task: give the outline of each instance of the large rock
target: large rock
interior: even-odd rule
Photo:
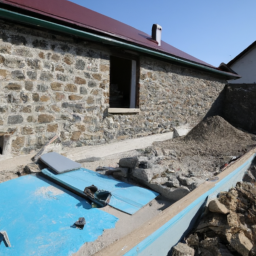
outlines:
[[[198,187],[198,186],[204,182],[204,180],[194,177],[185,177],[181,175],[178,178],[181,184],[188,187],[191,191]]]
[[[172,254],[172,256],[193,256],[195,253],[194,249],[190,247],[186,244],[182,243],[178,243],[177,245],[173,247]]]
[[[135,168],[134,170],[133,168],[131,175],[132,173],[132,177],[142,182],[150,182],[152,180],[153,176],[153,174],[152,169],[145,169],[139,168]]]
[[[149,183],[146,185],[148,186],[153,190],[159,193],[166,198],[173,201],[176,201],[184,197],[185,196],[190,192],[188,188],[184,187],[174,188],[170,188],[159,184],[155,184]]]
[[[123,158],[119,160],[119,166],[122,167],[129,168],[133,168],[137,167],[138,162],[138,158],[136,157],[130,157],[128,158]]]
[[[253,245],[249,239],[245,236],[243,232],[236,233],[234,234],[227,232],[226,235],[226,237],[231,246],[239,253],[243,256],[248,256],[250,251],[253,247]]]
[[[212,212],[220,213],[225,214],[229,213],[229,211],[225,205],[221,203],[220,203],[218,199],[215,199],[211,201],[210,202],[208,206],[208,209]]]

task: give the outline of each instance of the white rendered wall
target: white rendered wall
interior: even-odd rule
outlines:
[[[239,84],[244,83],[248,83],[253,84],[251,83],[256,83],[256,47],[252,49],[230,66],[230,68],[240,75],[242,78],[235,80],[230,80],[227,82],[231,83],[235,83]]]

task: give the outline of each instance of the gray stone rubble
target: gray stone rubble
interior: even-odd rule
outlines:
[[[162,160],[167,157],[164,155],[175,155],[175,152],[171,150],[166,151],[152,148],[146,148],[141,156],[129,158],[124,158],[120,159],[119,164],[120,167],[129,168],[130,172],[130,178],[159,193],[163,196],[170,200],[174,200],[175,201],[180,199],[186,195],[200,185],[204,180],[197,177],[192,177],[186,172],[179,171],[179,172],[173,170],[173,167],[162,164]]]
[[[195,231],[186,238],[186,244],[179,243],[172,250],[172,255],[194,255],[211,256],[234,255],[251,256],[256,255],[256,194],[255,177],[252,173],[255,169],[255,164],[253,163],[245,176],[249,173],[254,178],[253,182],[238,182],[236,186],[227,192],[221,192],[217,198],[209,202],[209,203],[204,215],[195,229]],[[194,250],[194,251],[188,249],[187,247]],[[188,254],[189,251],[192,254]]]

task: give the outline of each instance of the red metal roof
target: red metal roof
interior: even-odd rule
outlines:
[[[101,14],[66,0],[0,0],[0,3],[11,5],[37,13],[53,18],[77,25],[84,28],[106,34],[110,35],[113,37],[117,38],[161,52],[165,53],[200,64],[214,68],[213,66],[194,57],[162,41],[161,47],[154,42],[150,40],[151,36],[143,32],[123,23]]]

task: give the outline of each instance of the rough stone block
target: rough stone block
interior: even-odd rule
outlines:
[[[212,212],[220,213],[225,214],[229,213],[229,211],[225,205],[221,203],[220,203],[218,199],[215,199],[211,201],[210,202],[208,205],[208,209]]]
[[[86,80],[82,78],[78,77],[75,77],[75,83],[81,85],[86,84]]]
[[[23,127],[21,130],[21,133],[24,135],[29,135],[34,134],[34,131],[32,127],[26,126],[27,127]]]
[[[33,82],[31,81],[25,81],[25,89],[28,91],[32,91],[33,89]]]
[[[63,84],[58,82],[55,82],[51,83],[51,89],[54,91],[62,91],[62,86]]]
[[[8,124],[19,124],[23,122],[23,117],[20,115],[12,115],[14,116],[9,116],[8,119]]]
[[[9,83],[5,88],[9,90],[18,91],[22,90],[20,89],[22,88],[20,84],[14,83]]]
[[[182,243],[178,243],[177,245],[173,247],[172,252],[172,256],[194,256],[195,252],[193,248],[190,247],[186,244]]]
[[[18,137],[12,141],[12,151],[17,152],[19,152],[20,151],[23,146],[24,148],[25,141],[25,137]]]
[[[80,87],[80,94],[86,95],[88,93],[86,88],[84,87]]]
[[[131,168],[135,168],[138,164],[138,158],[136,157],[131,157],[127,158],[123,158],[119,160],[119,166],[122,167]]]
[[[51,81],[53,77],[53,74],[49,72],[42,72],[40,76],[40,80],[45,81]]]
[[[70,92],[77,92],[77,86],[73,84],[67,84],[65,87],[65,91]]]
[[[75,95],[69,95],[68,99],[69,97],[69,100],[74,101],[81,100],[83,97]]]
[[[82,60],[77,60],[75,64],[75,68],[79,70],[84,70],[85,68],[85,62]]]
[[[58,128],[58,124],[51,124],[47,125],[47,132],[52,132],[53,133],[57,132]]]
[[[50,122],[54,121],[55,118],[51,115],[45,114],[40,114],[38,117],[38,122],[41,123],[52,123]]]

